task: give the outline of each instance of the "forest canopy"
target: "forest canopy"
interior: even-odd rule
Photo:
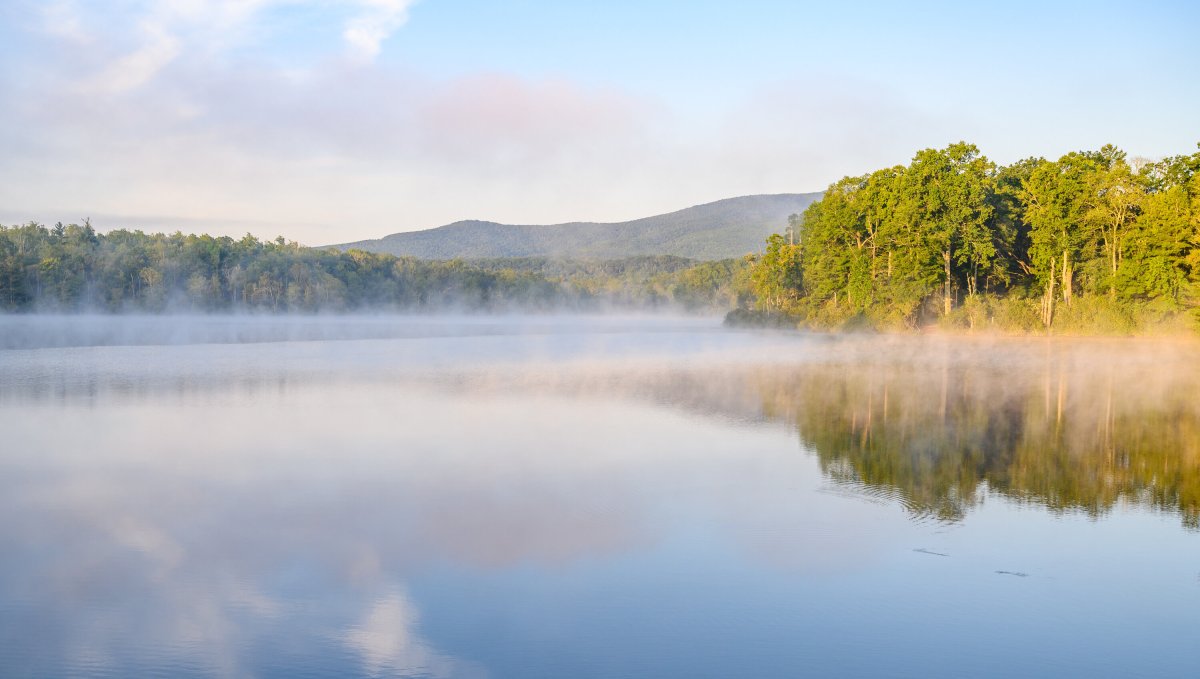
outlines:
[[[1195,325],[1200,301],[1200,152],[1156,161],[1129,160],[1124,152],[1108,144],[1098,151],[1071,152],[1055,161],[1032,157],[1003,167],[988,160],[975,145],[962,142],[944,148],[920,150],[908,164],[837,181],[801,215],[793,216],[784,234],[773,236],[752,270],[754,301],[741,317],[794,321],[818,328],[913,328],[934,323],[963,327],[1032,331],[1044,329],[1093,332],[1124,332]]]
[[[668,256],[648,256],[601,262],[576,262],[534,258],[505,260],[435,261],[365,252],[310,248],[282,239],[263,242],[250,235],[240,239],[202,235],[167,234],[120,230],[99,234],[87,221],[81,224],[0,226],[0,310],[73,312],[80,311],[171,311],[336,312],[362,310],[428,311],[581,310],[615,307],[724,311],[735,304],[733,283],[749,264],[742,260],[703,262]]]

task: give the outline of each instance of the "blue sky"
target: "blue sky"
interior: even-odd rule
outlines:
[[[1200,4],[1186,2],[832,3],[769,2],[487,2],[471,0],[114,0],[109,2],[5,0],[0,9],[0,222],[78,220],[88,216],[102,229],[132,228],[282,235],[311,244],[353,240],[475,217],[520,223],[627,219],[735,195],[819,190],[840,177],[907,161],[917,149],[966,139],[998,163],[1115,143],[1136,157],[1192,152],[1200,138]]]

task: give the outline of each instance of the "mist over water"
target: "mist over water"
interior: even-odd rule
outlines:
[[[1190,676],[1198,660],[1192,639],[1200,603],[1200,347],[1154,341],[843,336],[727,330],[711,319],[636,317],[304,317],[82,318],[0,317],[0,602],[0,675],[85,675],[526,677],[531,676]]]
[[[223,315],[219,314],[122,314],[42,314],[0,315],[0,349],[30,349],[64,347],[181,345],[196,344],[230,344],[348,340],[468,337],[484,335],[518,335],[565,334],[593,330],[603,333],[635,331],[681,331],[700,328],[711,329],[712,318],[645,314],[567,315],[442,314],[438,315],[367,314],[354,315],[278,314]]]

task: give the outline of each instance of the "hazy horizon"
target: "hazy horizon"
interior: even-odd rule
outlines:
[[[274,227],[264,223],[235,221],[215,223],[200,219],[184,217],[161,218],[153,216],[127,216],[99,214],[73,219],[60,219],[50,220],[33,216],[27,218],[7,221],[0,219],[0,226],[15,226],[32,221],[47,226],[60,222],[64,224],[74,223],[82,225],[86,220],[100,234],[122,229],[143,231],[147,233],[172,233],[222,235],[238,237],[248,234],[263,240],[272,240],[281,235],[291,242],[296,240],[281,233],[268,232],[260,229]],[[735,199],[765,196],[820,194],[822,190],[725,196],[666,210],[658,213],[634,216],[627,219],[608,221],[581,219],[570,219],[560,222],[529,223],[503,222],[483,216],[470,216],[448,222],[408,229],[396,229],[348,241],[309,242],[295,241],[307,247],[323,247],[370,240],[377,240],[393,234],[431,230],[463,222],[479,222],[494,223],[506,226],[560,226],[572,224],[618,224],[680,212],[688,209]]]
[[[1136,158],[1192,153],[1198,134],[1190,113],[1200,108],[1194,76],[1200,65],[1190,34],[1200,16],[1192,3],[959,5],[937,3],[820,6],[768,1],[737,5],[606,3],[602,9],[539,2],[503,8],[475,0],[363,0],[340,2],[129,0],[97,6],[60,0],[6,3],[0,10],[0,97],[11,104],[0,109],[0,223],[78,221],[89,217],[99,229],[129,228],[285,238],[312,245],[353,241],[475,218],[517,224],[624,221],[734,196],[819,191],[840,177],[906,162],[916,150],[966,139],[999,164],[1115,143]]]

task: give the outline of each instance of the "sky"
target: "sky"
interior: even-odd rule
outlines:
[[[1133,157],[1155,158],[1195,151],[1200,138],[1200,2],[894,2],[668,1],[542,2],[527,0],[0,0],[0,223],[91,221],[101,232],[119,228],[287,238],[311,245],[347,242],[473,218],[524,224],[633,219],[738,195],[819,191],[839,178],[909,161],[918,149],[968,140],[998,164],[1116,143]]]

